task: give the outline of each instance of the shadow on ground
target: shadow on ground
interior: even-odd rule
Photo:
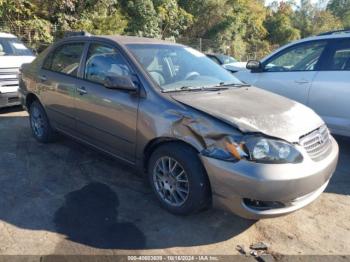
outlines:
[[[350,171],[349,167],[350,151],[350,138],[347,137],[335,136],[336,141],[337,140],[339,147],[340,152],[339,157],[337,168],[327,188],[326,187],[326,192],[346,195],[350,195]]]
[[[49,144],[39,144],[32,138],[27,117],[7,117],[0,119],[0,219],[17,227],[33,230],[44,230],[61,234],[68,240],[94,248],[105,249],[147,249],[204,245],[224,241],[233,237],[249,228],[254,223],[217,210],[208,210],[198,214],[186,217],[180,217],[172,215],[161,209],[143,179],[135,175],[131,168],[79,144],[67,138],[61,137],[57,143]]]
[[[70,193],[66,195],[64,204],[56,211],[54,221],[57,232],[66,235],[72,241],[99,248],[109,248],[136,249],[145,247],[145,237],[142,231],[136,227],[133,223],[127,222],[118,222],[118,213],[119,201],[116,193],[111,188],[104,184],[96,182],[92,182],[81,189]]]
[[[21,106],[12,106],[14,107],[10,107],[0,108],[0,118],[1,116],[2,115],[10,113],[14,113],[24,111],[23,107]]]

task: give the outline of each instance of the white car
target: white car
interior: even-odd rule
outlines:
[[[295,100],[308,106],[321,116],[334,134],[350,136],[350,31],[342,30],[325,33],[314,37],[306,38],[282,47],[260,61],[251,60],[247,64],[248,71],[240,71],[234,74],[239,79],[247,83],[279,94]],[[259,101],[263,103],[267,103],[270,101]]]
[[[234,73],[238,71],[247,70],[246,67],[247,62],[239,62],[234,58],[230,56],[222,54],[208,53],[207,52],[206,56],[213,60],[216,63],[220,65],[227,70],[232,73]]]
[[[11,34],[5,33],[0,33],[0,108],[9,106],[20,105],[20,101],[18,95],[18,77],[19,69],[23,63],[30,63],[35,57],[32,51],[25,46],[17,37]]]

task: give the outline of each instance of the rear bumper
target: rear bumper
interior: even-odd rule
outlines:
[[[336,167],[338,159],[338,146],[334,138],[331,138],[331,151],[325,159],[315,162],[306,156],[303,162],[298,164],[262,164],[245,161],[240,161],[236,163],[228,162],[202,156],[201,159],[205,167],[209,177],[213,194],[213,203],[215,207],[225,208],[245,218],[256,219],[274,217],[290,213],[303,207],[315,200],[325,189]],[[266,202],[273,203],[278,202],[278,205],[274,206],[261,208],[247,203],[252,203],[258,203]]]
[[[21,104],[21,102],[19,98],[18,92],[10,92],[8,93],[0,93],[0,108],[12,106],[19,105]]]

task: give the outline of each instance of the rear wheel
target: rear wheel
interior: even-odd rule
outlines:
[[[39,142],[46,143],[51,142],[56,138],[56,134],[55,132],[51,127],[45,111],[43,107],[39,102],[40,101],[33,101],[30,107],[29,113],[30,123],[33,135]]]
[[[152,155],[149,162],[148,171],[149,180],[155,194],[163,207],[174,214],[185,215],[193,213],[202,209],[209,204],[210,192],[209,182],[205,171],[197,155],[197,152],[188,146],[174,143],[171,143],[160,146]]]

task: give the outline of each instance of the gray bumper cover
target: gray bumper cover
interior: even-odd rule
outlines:
[[[301,208],[312,202],[323,192],[336,168],[338,157],[338,146],[334,138],[331,138],[331,151],[327,157],[320,161],[313,161],[307,155],[301,164],[261,164],[243,160],[236,163],[228,162],[206,157],[201,155],[201,159],[207,171],[211,185],[213,196],[213,202],[214,206],[227,209],[243,217],[254,219],[273,217],[289,213]],[[260,210],[252,209],[243,202],[243,198],[265,201],[278,201],[284,203],[286,207],[266,210]]]

